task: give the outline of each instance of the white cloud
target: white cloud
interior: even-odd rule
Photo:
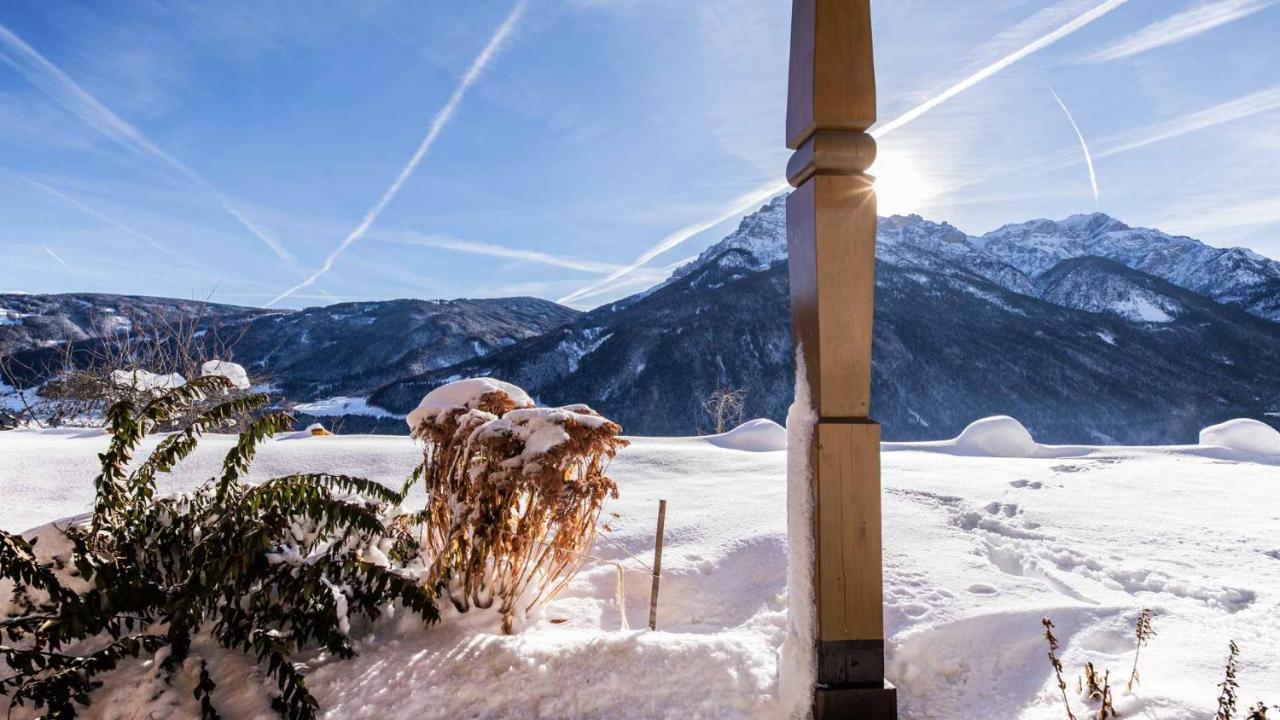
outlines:
[[[968,76],[894,119],[873,129],[870,133],[877,138],[885,136],[908,124],[931,110],[1004,70],[1030,55],[1068,36],[1127,3],[1130,0],[1105,0],[1105,1],[991,63]]]
[[[174,253],[151,236],[133,229],[95,209],[52,187],[21,174],[5,169],[11,174],[24,182],[69,204],[100,220],[142,240],[155,250],[173,257]]]
[[[1210,235],[1280,223],[1280,197],[1268,196],[1233,202],[1223,197],[1206,198],[1199,206],[1169,215],[1158,222],[1163,227],[1176,228],[1177,232],[1195,236]]]
[[[518,1],[481,52],[474,60],[444,105],[434,118],[427,133],[412,156],[380,198],[365,215],[362,220],[343,240],[314,273],[271,300],[267,305],[270,306],[309,286],[332,269],[333,265],[349,247],[362,238],[408,180],[454,115],[467,91],[480,77],[513,32],[527,4],[527,0]]]
[[[614,264],[576,258],[536,251],[513,248],[440,235],[426,235],[406,232],[378,233],[373,239],[411,245],[415,245],[472,254],[531,262],[590,273],[604,274],[618,270],[621,266]]]
[[[1101,49],[1080,58],[1079,62],[1102,63],[1133,56],[1183,41],[1233,21],[1244,18],[1274,5],[1280,0],[1216,0],[1212,2],[1205,2],[1160,21],[1151,24]]]
[[[1093,143],[1091,157],[1096,160],[1129,152],[1202,130],[1243,119],[1280,108],[1280,84],[1194,112],[1097,139]],[[1037,175],[1070,167],[1081,161],[1081,155],[1074,147],[1045,154],[994,172],[969,177],[949,185],[935,187],[929,197],[939,197],[1000,178],[1022,173]]]
[[[1276,85],[1239,98],[1175,118],[1171,120],[1153,124],[1137,130],[1109,137],[1102,143],[1095,142],[1095,147],[1103,147],[1096,153],[1096,157],[1104,157],[1146,146],[1182,135],[1280,108],[1280,85]]]
[[[617,269],[602,280],[579,289],[556,300],[563,304],[569,304],[582,298],[600,294],[604,290],[615,288],[619,279],[638,270],[656,257],[674,248],[695,236],[719,224],[743,215],[749,210],[758,207],[775,195],[788,189],[789,185],[784,180],[747,193],[736,198],[718,212],[714,218],[690,224],[668,235],[652,246],[630,263]]]
[[[78,84],[64,72],[5,26],[0,23],[0,61],[8,65],[49,98],[62,105],[105,136],[136,153],[157,159],[186,178],[211,195],[225,211],[237,220],[281,260],[292,264],[293,259],[277,241],[256,225],[221,192],[197,172],[156,145],[135,127],[120,117]]]

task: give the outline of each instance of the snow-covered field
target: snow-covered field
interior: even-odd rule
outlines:
[[[1064,718],[1041,636],[1042,615],[1057,623],[1077,716],[1085,716],[1073,686],[1086,658],[1111,671],[1122,718],[1211,718],[1229,638],[1241,645],[1240,704],[1280,699],[1280,457],[1216,448],[1039,448],[998,432],[963,443],[887,444],[884,459],[885,582],[890,679],[899,686],[903,718]],[[592,560],[565,593],[542,609],[514,636],[502,636],[492,615],[452,615],[429,630],[385,620],[361,644],[361,656],[345,663],[309,658],[309,684],[330,718],[610,717],[781,718],[793,711],[777,699],[777,650],[787,631],[785,452],[734,450],[739,443],[703,438],[635,438],[611,468],[623,496],[606,508],[609,540],[596,543],[595,556],[637,570],[651,559],[657,501],[669,500],[658,633],[644,631],[650,580],[643,572],[624,571],[625,608],[618,608],[615,566]],[[15,531],[87,510],[103,434],[95,430],[35,431],[0,432],[0,527]],[[398,485],[420,457],[408,438],[371,436],[306,437],[270,442],[255,465],[258,478],[300,470],[344,471]],[[99,696],[89,717],[190,717],[193,708],[187,688],[162,688],[149,667],[121,672]],[[269,717],[254,677],[224,678],[216,694],[225,717]],[[161,490],[183,492],[211,474],[231,438],[215,435]],[[1142,685],[1129,695],[1122,687],[1133,659],[1133,620],[1144,606],[1156,609],[1156,637],[1142,653]],[[992,451],[1029,457],[989,457]]]

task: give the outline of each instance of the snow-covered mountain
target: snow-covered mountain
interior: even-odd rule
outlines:
[[[38,348],[61,346],[67,343],[161,328],[191,325],[206,328],[219,324],[241,322],[273,312],[264,309],[178,299],[91,293],[48,295],[0,293],[0,356]]]
[[[970,240],[978,248],[1033,277],[1045,272],[1063,260],[1087,256],[1103,257],[1209,297],[1221,303],[1241,308],[1257,316],[1280,322],[1280,263],[1243,248],[1216,248],[1186,236],[1172,236],[1158,230],[1131,227],[1102,213],[1073,215],[1062,221],[1038,220],[1005,226]]]
[[[297,311],[239,308],[203,303],[116,296],[0,296],[0,308],[9,308],[10,325],[0,328],[10,332],[12,361],[0,365],[0,380],[24,386],[56,371],[65,357],[65,343],[84,351],[114,333],[100,330],[91,320],[105,317],[136,335],[162,333],[177,322],[197,324],[208,332],[199,336],[247,367],[254,383],[270,384],[281,399],[308,401],[338,396],[361,396],[397,379],[461,362],[546,332],[578,317],[579,312],[545,300],[527,297],[469,300],[400,300],[346,303]]]
[[[1024,420],[1039,437],[1051,442],[1162,443],[1194,440],[1197,429],[1234,415],[1260,417],[1280,408],[1280,325],[1112,259],[1083,255],[1023,269],[952,226],[901,215],[880,221],[872,410],[892,440],[952,436],[978,416],[1008,413]],[[682,434],[707,427],[701,401],[718,389],[747,389],[747,415],[782,419],[791,396],[791,350],[785,255],[785,207],[779,198],[744,220],[738,229],[656,289],[598,309],[559,329],[487,356],[388,385],[371,397],[374,403],[402,413],[434,385],[454,376],[491,374],[527,387],[548,404],[588,399],[637,434]],[[1222,296],[1245,292],[1222,279]],[[1186,246],[1179,240],[1165,252]]]
[[[1086,256],[1062,261],[1036,277],[1036,291],[1040,298],[1061,306],[1111,315],[1135,322],[1168,323],[1187,314],[1190,309],[1176,297],[1181,294],[1172,284],[1155,277],[1129,268],[1115,261],[1093,256]]]

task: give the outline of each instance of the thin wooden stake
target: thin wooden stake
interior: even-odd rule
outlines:
[[[659,506],[653,573],[649,619],[649,630],[656,630],[657,606],[660,585],[666,506],[668,502],[664,499],[660,499]]]

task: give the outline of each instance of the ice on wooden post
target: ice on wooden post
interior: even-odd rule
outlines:
[[[812,471],[809,455],[817,419],[812,409],[804,365],[804,354],[796,349],[795,397],[788,414],[786,428],[788,445],[787,470],[787,574],[788,632],[779,652],[779,700],[794,714],[806,715],[809,711],[816,679],[816,608],[814,600],[814,567]]]

